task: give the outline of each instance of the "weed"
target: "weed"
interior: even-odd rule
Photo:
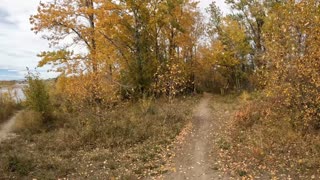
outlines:
[[[34,166],[31,160],[21,156],[13,155],[9,155],[9,156],[6,160],[6,170],[10,172],[17,173],[21,176],[25,176],[29,174],[34,168]]]
[[[231,146],[231,144],[223,138],[220,138],[217,143],[218,143],[219,148],[223,149],[224,150],[228,150]]]
[[[241,177],[243,177],[247,175],[247,172],[243,170],[238,170],[238,175]]]
[[[195,97],[181,100],[175,100],[169,104],[166,100],[159,99],[151,103],[147,102],[142,107],[141,102],[131,103],[124,103],[110,109],[102,110],[98,113],[89,109],[80,112],[66,113],[56,110],[55,116],[60,118],[54,122],[54,128],[49,130],[43,130],[43,126],[39,125],[37,119],[40,115],[36,112],[32,111],[27,111],[23,112],[17,117],[16,132],[22,135],[14,141],[10,142],[4,142],[0,144],[0,158],[4,157],[9,151],[15,147],[21,147],[16,150],[17,157],[30,157],[31,162],[37,162],[37,170],[33,169],[28,169],[32,172],[25,177],[38,179],[49,178],[53,179],[67,177],[73,179],[77,179],[80,177],[99,177],[103,178],[108,177],[112,177],[136,179],[138,177],[146,176],[146,173],[157,173],[156,169],[163,165],[165,156],[159,155],[165,152],[167,146],[191,118],[192,106],[196,98]],[[0,166],[0,178],[15,176],[21,178],[22,176]],[[39,132],[37,127],[41,127]]]
[[[248,171],[245,173],[241,171],[237,171],[240,176],[250,175],[253,177],[261,175],[261,172],[270,177],[284,174],[290,177],[299,177],[302,179],[306,179],[312,175],[318,173],[320,159],[319,138],[319,134],[307,132],[301,130],[298,125],[292,122],[292,111],[279,107],[274,107],[278,100],[274,99],[264,100],[258,99],[248,103],[238,112],[232,122],[232,126],[229,132],[228,138],[232,139],[230,146],[227,146],[223,140],[219,140],[220,147],[225,150],[226,154],[225,158],[231,158],[231,160],[227,160],[231,169],[236,169],[240,165],[244,165]]]

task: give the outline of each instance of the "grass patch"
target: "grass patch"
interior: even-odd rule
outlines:
[[[230,149],[231,145],[228,141],[223,138],[220,138],[217,143],[220,149],[226,150]]]
[[[238,176],[245,176],[249,178],[263,177],[267,179],[276,178],[288,178],[296,177],[300,179],[312,179],[312,177],[320,177],[320,137],[318,133],[305,133],[295,127],[290,116],[290,110],[282,109],[281,108],[275,109],[273,101],[259,100],[259,99],[251,101],[247,94],[240,96],[241,102],[245,104],[238,112],[235,118],[231,119],[228,129],[222,136],[224,136],[221,141],[217,141],[223,151],[222,156],[222,165]],[[230,139],[230,145],[226,149],[224,139]]]
[[[12,92],[8,92],[2,93],[0,90],[0,124],[8,120],[15,112],[21,108],[20,105],[15,102],[14,97],[11,93]]]
[[[13,155],[9,155],[4,161],[4,167],[6,171],[10,172],[15,173],[20,176],[27,176],[33,169],[34,171],[34,166],[31,160],[25,157],[21,156]]]
[[[53,128],[44,130],[39,126],[36,113],[31,111],[23,112],[17,120],[16,127],[16,132],[21,135],[14,140],[4,142],[0,144],[0,159],[7,159],[7,161],[11,161],[9,153],[16,155],[13,157],[28,157],[27,161],[17,161],[19,169],[27,169],[21,173],[11,171],[7,166],[0,166],[0,178],[8,178],[12,177],[25,178],[50,179],[64,178],[65,177],[75,179],[80,178],[109,178],[116,177],[124,179],[133,179],[150,175],[161,173],[161,166],[165,164],[167,155],[166,154],[167,148],[175,137],[192,117],[192,109],[198,99],[196,96],[184,99],[178,99],[170,103],[164,100],[144,100],[140,102],[132,103],[124,103],[115,108],[107,110],[93,111],[88,110],[70,114],[58,114],[56,110],[54,113],[58,120],[53,123]]]
[[[32,134],[41,132],[43,130],[42,118],[41,114],[37,112],[30,110],[25,110],[16,115],[16,121],[14,126],[14,130],[17,132],[29,134]]]

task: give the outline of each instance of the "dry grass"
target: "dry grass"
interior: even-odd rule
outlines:
[[[14,126],[14,130],[19,133],[33,134],[36,133],[41,132],[42,128],[43,128],[42,121],[42,117],[40,113],[30,110],[25,110],[16,115],[16,121]]]
[[[52,127],[38,131],[37,115],[32,112],[27,111],[18,118],[16,126],[20,136],[14,140],[0,143],[0,178],[19,178],[55,179],[65,177],[73,179],[82,178],[99,178],[118,177],[124,179],[134,179],[140,177],[161,173],[161,167],[165,162],[167,157],[166,153],[169,145],[176,136],[191,118],[192,108],[198,98],[196,97],[191,97],[186,99],[176,100],[172,103],[161,100],[154,101],[146,99],[140,102],[124,104],[111,110],[100,111],[99,113],[93,113],[92,111],[80,112],[72,114],[59,114],[55,112],[56,120]]]
[[[0,87],[6,87],[15,85],[17,83],[14,81],[0,81]]]
[[[13,96],[9,93],[1,93],[0,91],[0,124],[9,119],[20,107],[20,105],[15,102]]]
[[[320,178],[320,136],[316,133],[304,133],[295,128],[290,118],[290,113],[285,109],[275,109],[273,101],[260,100],[248,101],[248,94],[239,97],[245,100],[242,108],[240,109],[235,117],[225,124],[228,130],[221,134],[221,160],[222,168],[236,177],[242,176],[249,179],[254,178],[263,178],[268,179],[275,178],[286,179],[290,178],[309,179],[313,179]]]

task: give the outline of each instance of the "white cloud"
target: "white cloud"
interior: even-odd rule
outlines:
[[[225,13],[229,11],[228,8],[228,6],[223,2],[226,0],[198,0],[200,1],[199,5],[202,10],[205,11],[205,8],[209,7],[209,6],[212,2],[216,2],[216,3],[222,11],[223,12]]]
[[[38,36],[37,36],[30,30],[31,26],[29,23],[29,18],[31,14],[36,14],[37,6],[40,0],[24,1],[26,0],[0,0],[0,69],[15,70],[22,73],[17,73],[14,78],[23,78],[26,67],[33,68],[37,66],[39,59],[36,55],[40,52],[48,49],[47,43]],[[0,79],[12,79],[12,77],[2,75]]]

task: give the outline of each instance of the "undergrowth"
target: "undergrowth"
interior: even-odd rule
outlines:
[[[16,102],[14,98],[14,94],[10,91],[3,93],[0,90],[0,124],[4,122],[10,118],[16,111],[20,109],[20,104]]]
[[[225,135],[225,139],[229,139],[220,147],[222,150],[223,163],[226,168],[231,170],[237,176],[243,176],[247,178],[285,178],[314,179],[320,176],[320,137],[318,132],[307,132],[298,127],[293,119],[292,110],[285,108],[281,108],[277,99],[267,98],[255,98],[249,101],[245,101],[243,106],[229,124],[230,129]],[[224,144],[228,145],[227,149]]]
[[[41,117],[36,112],[28,111],[24,112],[17,118],[16,131],[20,136],[13,141],[2,142],[0,145],[0,178],[21,178],[54,179],[66,177],[69,178],[108,178],[117,177],[127,179],[134,179],[140,177],[161,173],[161,167],[165,163],[167,156],[166,154],[167,148],[172,141],[190,119],[193,105],[197,98],[196,96],[184,99],[177,99],[170,103],[164,100],[158,99],[156,102],[151,99],[147,99],[134,103],[124,103],[111,109],[95,111],[87,110],[64,114],[54,111],[55,121],[51,129],[43,129],[36,119]]]

